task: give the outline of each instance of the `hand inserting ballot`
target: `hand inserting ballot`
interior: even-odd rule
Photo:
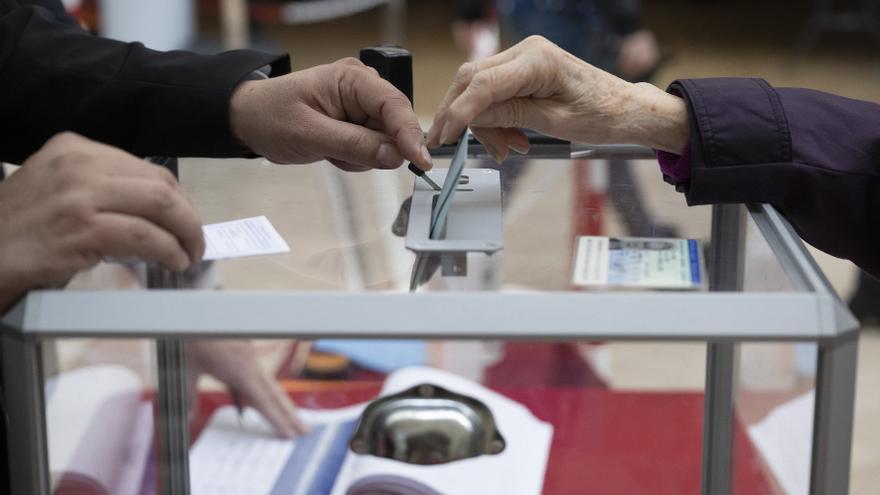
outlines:
[[[244,145],[277,164],[308,163],[324,159],[345,170],[362,171],[374,168],[391,169],[399,167],[406,158],[423,170],[429,170],[432,164],[418,120],[406,96],[388,82],[379,77],[376,71],[351,57],[331,64],[319,66],[270,79],[246,81],[236,89],[230,102],[230,114],[233,133]]]
[[[510,149],[522,153],[528,151],[529,141],[520,128],[529,128],[554,137],[596,144],[619,143],[640,144],[671,152],[681,152],[688,138],[687,110],[683,101],[649,84],[633,84],[594,67],[572,55],[542,37],[532,36],[507,50],[489,58],[462,65],[437,111],[427,141],[431,147],[454,142],[465,128],[470,125],[475,137],[481,141],[496,160],[503,160]]]
[[[24,163],[22,168],[0,184],[0,289],[0,310],[4,310],[21,295],[30,289],[63,285],[77,272],[93,266],[106,257],[133,257],[159,263],[170,270],[182,270],[201,259],[204,249],[200,219],[173,175],[166,169],[146,162],[125,152],[70,133],[63,133],[54,137]]]

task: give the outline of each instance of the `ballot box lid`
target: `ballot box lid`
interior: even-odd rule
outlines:
[[[663,182],[655,160],[598,160],[513,157],[500,164],[481,158],[470,158],[465,171],[483,169],[499,176],[501,213],[497,227],[502,244],[490,250],[439,254],[414,274],[423,255],[407,248],[407,224],[413,190],[428,187],[405,168],[357,173],[345,172],[328,163],[280,166],[261,159],[181,159],[180,180],[206,224],[264,216],[290,248],[287,252],[218,260],[194,283],[148,286],[147,268],[102,266],[77,276],[66,289],[32,291],[3,320],[7,327],[43,336],[169,336],[501,338],[579,339],[817,339],[855,330],[857,325],[800,239],[780,214],[768,205],[687,206],[684,196]],[[616,239],[628,237],[678,239],[690,245],[695,283],[677,288],[585,283],[585,257],[578,243],[585,238]],[[624,261],[653,270],[664,263],[660,257],[651,263],[630,259]],[[449,158],[436,158],[434,174],[449,166]]]

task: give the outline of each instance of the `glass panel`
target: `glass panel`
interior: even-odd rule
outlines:
[[[53,493],[144,495],[157,493],[155,481],[156,460],[154,422],[153,414],[156,396],[154,347],[149,340],[80,339],[49,339],[43,342],[47,430],[49,463]]]
[[[456,388],[459,379],[479,384],[528,409],[534,424],[552,423],[555,433],[546,442],[550,461],[544,485],[545,493],[572,493],[572,483],[582,483],[587,470],[616,492],[689,493],[698,490],[700,473],[705,346],[701,344],[582,343],[388,340],[295,342],[279,340],[262,342],[191,342],[188,347],[192,438],[210,443],[192,451],[196,493],[236,469],[250,469],[241,483],[267,476],[271,467],[288,461],[295,448],[275,436],[297,428],[296,422],[285,422],[286,396],[292,397],[303,411],[359,404],[376,397],[388,383],[400,385],[394,370],[415,365],[453,373],[453,378],[437,378],[435,385]],[[265,214],[291,246],[289,253],[221,261],[205,288],[259,290],[409,292],[415,255],[406,249],[401,234],[407,212],[400,210],[412,192],[412,175],[405,171],[345,174],[328,165],[279,167],[246,160],[183,160],[181,179],[207,224]],[[657,188],[656,164],[649,161],[625,164],[594,161],[512,159],[500,167],[504,209],[504,250],[493,255],[468,253],[465,274],[450,275],[437,266],[418,291],[580,291],[571,283],[575,240],[580,235],[687,237],[699,240],[710,251],[711,207],[687,207],[682,196],[670,187]],[[791,291],[795,288],[750,216],[746,216],[742,258],[745,291]],[[81,276],[69,288],[131,289],[144,287],[144,269],[102,266]],[[747,432],[755,418],[743,414],[736,455],[747,455],[744,466],[762,462]],[[251,461],[229,464],[231,457],[203,460],[202,455],[251,446],[248,458],[266,458],[261,472]],[[268,424],[251,410],[239,422],[233,407],[215,424],[210,420],[220,407],[234,403],[261,407]],[[505,422],[506,441],[521,441],[522,433]],[[764,469],[758,482],[773,486],[775,473]],[[55,452],[64,430],[49,430]],[[145,396],[152,397],[156,379],[141,385]],[[223,434],[205,437],[214,425]],[[145,476],[155,487],[155,469]],[[471,166],[496,166],[473,160]],[[335,459],[345,459],[345,444]],[[86,341],[77,341],[80,348],[92,348]],[[122,356],[122,364],[140,365]],[[327,451],[309,458],[323,459]]]
[[[155,342],[147,339],[102,339],[83,338],[79,339],[43,339],[43,370],[45,381],[47,437],[53,493],[144,495],[158,493],[155,481],[157,462],[154,416],[157,400]],[[141,283],[134,270],[119,265],[103,264],[74,278],[69,287],[75,289],[125,290],[139,287]]]
[[[744,291],[778,292],[788,292],[797,290],[767,240],[749,214],[747,212],[748,217],[745,226],[745,234],[743,264],[743,285]]]
[[[258,493],[328,493],[352,486],[371,475],[385,476],[396,473],[445,493],[536,493],[559,494],[578,493],[587,479],[598,493],[698,493],[700,480],[705,345],[701,343],[594,343],[451,341],[412,342],[385,341],[380,345],[365,341],[273,341],[255,341],[247,351],[238,343],[202,343],[202,361],[212,361],[216,375],[223,375],[222,362],[241,376],[252,376],[253,364],[242,361],[241,356],[252,355],[262,373],[274,377],[271,385],[256,379],[236,380],[238,398],[246,407],[240,420],[226,386],[215,379],[204,378],[199,382],[198,411],[191,432],[195,442],[190,454],[193,495],[216,493],[222,485],[233,492],[241,483]],[[504,453],[433,466],[421,466],[357,455],[347,448],[361,411],[344,409],[416,383],[428,383],[479,398],[488,405],[507,446]],[[301,418],[311,421],[311,432],[290,442],[277,435],[288,428],[274,380],[282,393],[297,403]],[[511,489],[510,480],[537,484],[534,489]],[[381,431],[390,436],[398,426],[389,420]],[[534,462],[510,457],[535,454]],[[266,415],[261,418],[253,409],[257,403]],[[552,425],[552,435],[541,436],[547,425]],[[473,393],[474,383],[486,388]]]
[[[775,494],[804,495],[809,492],[810,468],[817,348],[814,343],[747,343],[739,345],[739,378],[736,405],[738,422],[737,429],[738,440],[735,444],[734,492],[740,494]],[[765,480],[761,485],[755,480]]]
[[[341,172],[327,163],[308,166],[273,166],[266,161],[186,159],[181,161],[181,180],[207,224],[265,214],[291,246],[290,253],[221,261],[222,285],[228,289],[268,289],[358,291],[409,291],[415,255],[405,247],[404,235],[414,178],[406,169],[355,174]],[[575,241],[581,235],[681,237],[698,239],[707,249],[711,230],[711,206],[687,207],[682,195],[660,181],[655,161],[622,161],[512,158],[500,166],[472,158],[467,166],[498,168],[502,175],[504,250],[491,256],[479,253],[468,253],[465,272],[454,275],[435,267],[429,271],[430,280],[419,289],[425,291],[476,290],[523,290],[564,291],[581,290],[571,284]],[[747,267],[765,279],[747,285],[747,290],[792,290],[778,261],[748,217]],[[448,167],[448,159],[437,158],[436,167]]]

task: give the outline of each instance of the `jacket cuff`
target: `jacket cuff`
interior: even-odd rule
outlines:
[[[691,177],[682,187],[690,204],[761,201],[770,201],[784,189],[777,184],[760,183],[753,178],[754,167],[761,165],[790,163],[792,157],[791,138],[785,113],[777,92],[763,79],[735,78],[716,78],[712,79],[678,80],[670,85],[669,90],[682,96],[687,103],[691,132]]]
[[[269,66],[271,77],[288,73],[290,69],[289,57],[247,50],[238,50],[211,56],[203,56],[181,53],[180,57],[186,59],[186,64],[178,64],[181,68],[179,73],[164,71],[162,81],[129,80],[128,85],[139,88],[141,108],[146,121],[140,123],[146,131],[135,135],[136,140],[129,148],[137,154],[146,155],[221,157],[251,157],[256,156],[238,141],[232,133],[230,118],[230,98],[240,83],[248,79],[254,71]],[[125,80],[127,75],[124,70],[120,77]],[[199,81],[198,85],[187,85],[192,81]],[[151,89],[157,87],[165,88],[160,90]],[[192,73],[204,74],[199,76]]]

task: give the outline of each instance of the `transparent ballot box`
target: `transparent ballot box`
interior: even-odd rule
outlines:
[[[436,194],[406,169],[347,174],[327,163],[278,167],[262,160],[179,160],[179,177],[206,224],[264,215],[288,244],[289,252],[212,261],[181,275],[150,266],[105,264],[78,276],[66,289],[32,291],[4,317],[2,359],[14,493],[50,493],[91,486],[100,493],[393,493],[394,482],[440,494],[495,493],[847,493],[858,327],[787,222],[768,205],[687,206],[682,195],[663,183],[649,152],[632,146],[578,147],[559,144],[535,147],[531,155],[493,164],[474,145],[441,236],[426,236]],[[581,283],[583,237],[691,239],[700,279],[676,289]],[[282,439],[279,414],[291,413],[293,403],[311,432]],[[442,183],[451,152],[436,155],[433,177]]]

